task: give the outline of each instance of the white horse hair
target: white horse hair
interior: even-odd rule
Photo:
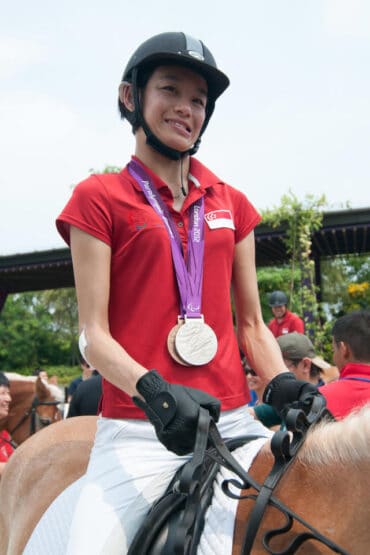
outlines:
[[[365,405],[356,409],[343,419],[338,421],[333,422],[323,421],[311,429],[302,448],[299,452],[298,457],[302,463],[312,466],[319,465],[344,465],[350,463],[354,465],[366,461],[370,461],[370,404]]]

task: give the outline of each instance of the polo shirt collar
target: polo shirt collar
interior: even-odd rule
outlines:
[[[190,181],[203,192],[210,187],[216,184],[223,183],[219,178],[198,160],[194,157],[190,157],[190,165],[189,172],[191,176]],[[164,182],[149,168],[137,157],[134,154],[131,159],[136,161],[142,165],[150,178],[158,190],[162,188],[168,188],[167,184]],[[134,178],[130,174],[130,179],[135,188],[139,191],[141,191],[141,187]]]

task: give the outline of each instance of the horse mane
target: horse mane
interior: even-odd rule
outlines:
[[[58,386],[54,384],[49,383],[43,379],[42,381],[48,389],[50,393],[54,398],[57,402],[63,403],[65,398],[64,394]],[[13,372],[5,372],[5,374],[10,381],[14,381],[31,382],[35,383],[37,379],[37,376],[27,376]]]
[[[366,461],[370,462],[370,403],[356,409],[343,419],[338,421],[322,421],[311,429],[308,433],[302,449],[298,452],[298,458],[304,465],[345,465],[350,464],[354,465],[362,463]]]
[[[64,392],[62,392],[60,388],[56,385],[55,384],[47,383],[44,382],[45,384],[48,388],[50,392],[53,396],[55,400],[61,402],[59,403],[64,403],[65,397]]]
[[[37,376],[28,376],[24,375],[14,372],[4,372],[5,376],[11,381],[20,381],[35,382],[37,378]]]

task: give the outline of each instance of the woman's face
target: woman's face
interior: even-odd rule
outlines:
[[[0,418],[4,418],[8,416],[10,401],[11,403],[11,398],[8,386],[0,385]]]
[[[207,82],[202,76],[188,68],[174,65],[158,66],[149,79],[144,90],[143,107],[144,118],[152,132],[167,146],[180,151],[185,151],[191,148],[198,138],[205,119],[207,98]]]
[[[249,389],[252,390],[258,391],[264,388],[264,383],[262,379],[258,376],[257,376],[253,370],[250,370],[246,372],[246,377]]]

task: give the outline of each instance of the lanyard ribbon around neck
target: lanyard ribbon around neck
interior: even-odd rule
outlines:
[[[181,240],[175,224],[166,205],[144,169],[135,159],[128,164],[128,171],[137,182],[142,190],[147,200],[163,222],[167,230],[170,240],[172,256],[181,302],[180,311],[181,317],[196,318],[201,318],[202,285],[203,281],[204,241],[204,198],[202,197],[193,203],[190,207],[190,224],[188,234],[188,245],[187,260],[185,264]]]

